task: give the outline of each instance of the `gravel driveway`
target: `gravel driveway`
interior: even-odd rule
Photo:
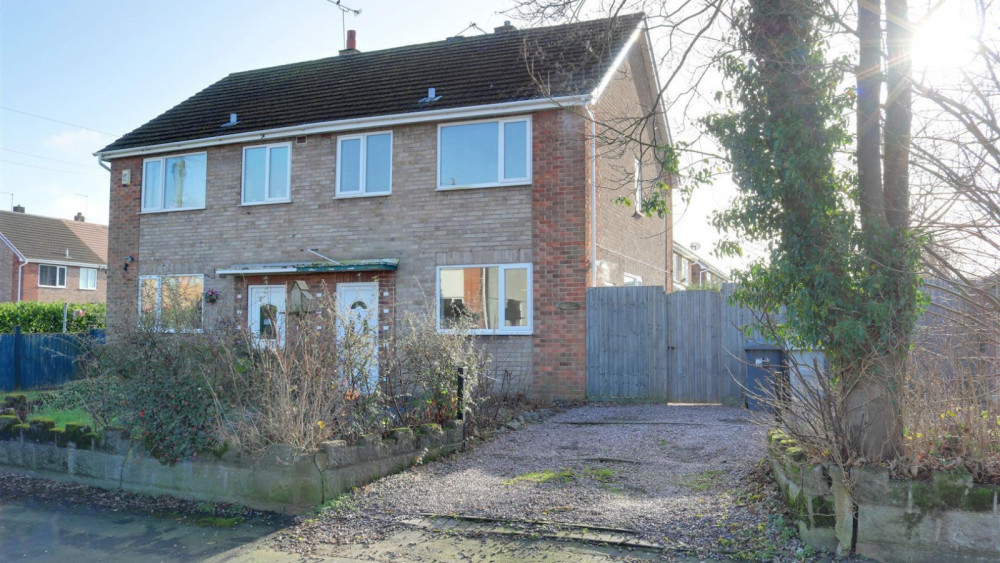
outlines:
[[[636,545],[658,545],[669,553],[709,553],[724,557],[800,557],[799,545],[779,519],[774,519],[774,491],[761,480],[759,462],[765,454],[763,431],[752,424],[746,411],[730,407],[655,405],[627,406],[594,404],[568,410],[473,446],[468,451],[384,478],[340,500],[319,516],[278,537],[277,542],[284,549],[306,552],[318,544],[369,543],[418,522],[442,523],[451,516],[464,523],[480,523],[468,532],[490,533],[490,526],[521,528],[535,536],[538,530],[602,530],[620,535]]]

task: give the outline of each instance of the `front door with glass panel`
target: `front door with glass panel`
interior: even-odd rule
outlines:
[[[368,377],[355,383],[366,388],[360,390],[368,393],[376,389],[378,379],[378,283],[338,283],[337,288],[337,302],[341,320],[338,326],[338,338],[342,339],[348,336],[365,346],[369,347],[370,353],[360,355],[364,362],[364,366],[359,366]],[[351,334],[347,335],[348,327],[344,326],[350,321]]]
[[[249,286],[248,291],[249,302],[248,319],[248,324],[255,343],[262,347],[283,347],[285,334],[286,291],[283,285],[273,286]]]

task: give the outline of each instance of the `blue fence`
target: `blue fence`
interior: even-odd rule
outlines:
[[[78,365],[77,359],[87,348],[89,342],[103,340],[103,332],[93,331],[89,334],[22,334],[18,329],[13,333],[0,334],[0,391],[25,390],[58,386],[72,379],[76,373]]]

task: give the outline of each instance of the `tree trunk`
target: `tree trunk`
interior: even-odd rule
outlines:
[[[857,93],[857,152],[861,221],[866,233],[872,234],[882,229],[885,225],[881,161],[880,108],[880,94],[882,81],[881,62],[881,0],[858,0],[859,63],[856,71]]]

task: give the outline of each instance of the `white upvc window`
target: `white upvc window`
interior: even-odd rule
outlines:
[[[285,143],[245,147],[243,148],[242,197],[242,204],[249,205],[286,202],[290,200],[291,143]]]
[[[627,273],[624,273],[624,286],[643,286],[642,278],[639,276]]]
[[[532,175],[531,116],[520,117],[442,125],[438,126],[438,190],[531,184]]]
[[[441,266],[437,268],[437,307],[438,329],[444,331],[461,327],[470,328],[473,334],[532,334],[532,271],[531,264],[500,264]]]
[[[338,137],[337,154],[336,197],[382,196],[391,194],[392,182],[392,132],[375,132],[363,134]]]
[[[207,162],[207,152],[148,159],[144,160],[141,207],[143,212],[152,212],[197,209],[205,209]]]
[[[635,159],[634,166],[634,187],[635,209],[636,214],[642,214],[642,199],[643,195],[642,182],[642,164],[639,159]]]
[[[204,276],[200,274],[156,275],[140,276],[139,291],[139,300],[140,322],[146,326],[167,331],[187,331],[200,330],[202,326]]]
[[[52,288],[66,288],[67,267],[63,266],[40,264],[38,268],[38,286]]]
[[[80,275],[80,279],[79,288],[82,290],[97,290],[97,282],[98,270],[95,268],[86,268],[82,267],[79,269]]]
[[[686,258],[679,254],[674,254],[674,265],[673,280],[682,283],[688,283],[690,274],[690,261]]]

